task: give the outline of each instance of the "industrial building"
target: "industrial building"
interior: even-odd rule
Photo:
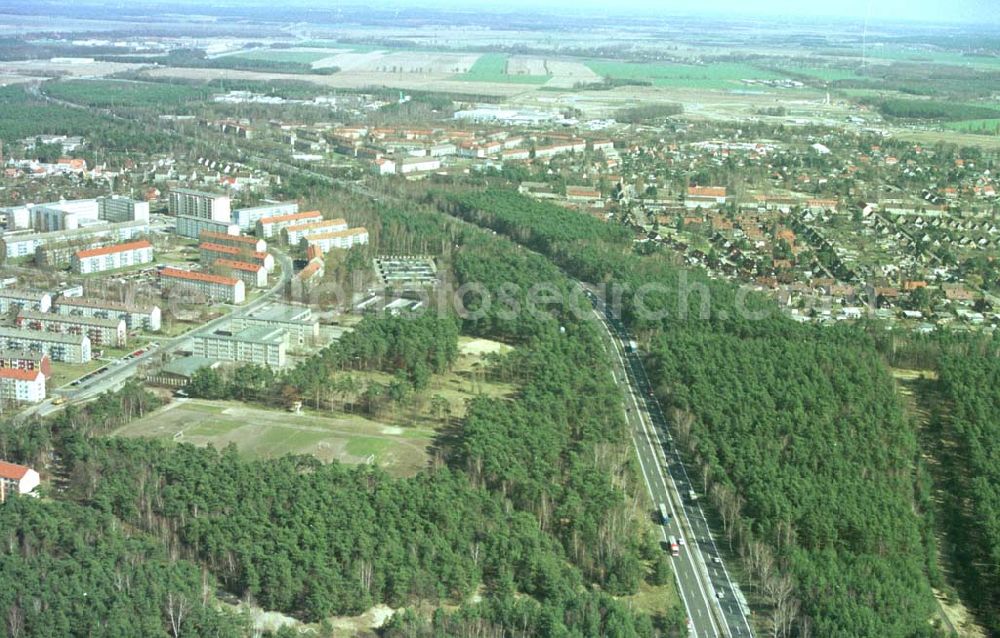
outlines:
[[[303,237],[345,230],[349,227],[345,219],[340,218],[335,219],[325,220],[288,226],[281,230],[281,235],[284,243],[290,246],[297,246]]]
[[[140,240],[132,242],[79,251],[75,253],[71,261],[71,267],[74,272],[80,274],[88,274],[129,267],[150,263],[153,261],[153,248],[149,241]]]
[[[309,211],[297,213],[263,218],[257,221],[256,226],[256,233],[259,237],[270,238],[280,233],[281,230],[289,226],[321,221],[323,220],[322,214],[318,211]]]
[[[114,223],[140,221],[148,223],[150,218],[149,202],[134,200],[127,197],[113,195],[97,198],[99,219]]]
[[[0,327],[0,348],[7,349],[25,349],[47,355],[54,361],[77,364],[90,362],[91,358],[91,346],[89,337],[85,335],[69,335],[12,328]]]
[[[223,259],[237,261],[242,261],[262,265],[270,273],[274,268],[274,256],[268,253],[252,252],[238,248],[205,242],[199,245],[200,260],[205,264],[210,264],[219,259]]]
[[[255,252],[267,252],[267,241],[252,236],[240,234],[234,235],[209,231],[203,231],[198,238],[203,242],[211,243],[238,248],[244,250]]]
[[[65,315],[27,310],[23,310],[17,316],[16,323],[19,328],[53,333],[75,335],[85,334],[89,337],[92,345],[99,345],[119,348],[127,346],[127,329],[124,319],[110,319],[72,315]]]
[[[333,249],[348,249],[357,245],[363,245],[368,243],[368,231],[363,227],[359,227],[338,231],[330,232],[309,236],[302,239],[301,243],[305,248],[313,247],[317,247],[325,253]]]
[[[231,222],[239,227],[243,232],[253,232],[258,221],[265,218],[294,214],[299,212],[299,205],[295,202],[275,202],[255,207],[238,209],[232,210]]]
[[[8,314],[13,308],[46,312],[51,308],[52,300],[50,293],[35,291],[29,291],[10,288],[4,288],[0,290],[0,314]]]
[[[62,315],[82,316],[109,319],[123,319],[128,330],[140,330],[155,332],[161,330],[161,309],[155,305],[134,305],[105,300],[82,298],[70,298],[62,296],[53,305],[53,311]]]
[[[218,273],[226,276],[241,279],[247,287],[262,288],[267,287],[267,270],[262,264],[256,263],[251,263],[229,259],[218,258],[213,263],[213,270]]]
[[[195,335],[193,339],[193,356],[216,360],[265,365],[274,368],[280,368],[286,366],[286,336],[282,328],[267,326],[255,326],[236,331],[223,330]]]
[[[29,403],[37,403],[43,401],[46,396],[46,377],[41,370],[31,370],[12,368],[0,368],[0,401],[6,402]]]
[[[183,292],[200,293],[213,300],[234,304],[242,304],[245,300],[245,285],[242,280],[233,278],[171,268],[165,268],[160,271],[161,284],[166,288]]]

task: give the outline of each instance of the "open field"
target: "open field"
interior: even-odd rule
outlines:
[[[746,64],[720,63],[700,66],[696,65],[650,63],[638,63],[604,60],[589,60],[585,64],[598,76],[624,80],[647,81],[658,87],[717,89],[740,88],[742,79],[781,79],[785,76],[771,71],[762,70]]]
[[[79,77],[103,77],[135,69],[143,66],[139,64],[112,62],[75,63],[53,62],[46,60],[27,60],[25,61],[6,61],[0,62],[0,75],[10,74],[36,76],[36,79],[58,76]]]
[[[545,84],[549,78],[545,73],[544,62],[537,64],[525,61],[522,57],[521,62],[513,63],[507,55],[496,53],[488,53],[480,56],[471,67],[460,78],[464,80],[488,82],[539,84]]]
[[[957,131],[969,133],[995,135],[1000,134],[1000,118],[994,118],[990,119],[984,119],[968,120],[956,122],[951,122],[944,125],[946,128]]]
[[[234,57],[255,60],[266,60],[310,64],[345,51],[340,50],[318,49],[258,49],[250,51],[242,51],[225,57]]]
[[[220,449],[233,442],[241,453],[258,458],[273,458],[288,454],[310,454],[325,462],[336,461],[353,464],[365,463],[373,455],[375,463],[396,475],[411,475],[424,466],[427,459],[426,449],[435,435],[432,430],[386,426],[357,415],[324,416],[309,414],[294,415],[288,412],[249,407],[240,403],[191,399],[175,402],[114,432],[115,436],[157,438],[202,446],[212,445]]]
[[[384,53],[379,58],[371,60],[360,69],[387,73],[416,74],[463,74],[469,72],[478,62],[482,56],[475,53],[448,53],[413,51]]]

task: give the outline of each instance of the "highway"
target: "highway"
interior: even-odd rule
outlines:
[[[747,617],[748,610],[741,592],[731,579],[697,496],[693,501],[688,495],[690,490],[697,492],[674,445],[658,402],[654,397],[639,355],[627,346],[630,338],[621,321],[606,311],[601,300],[587,290],[588,297],[594,305],[596,315],[607,332],[609,349],[613,357],[613,375],[626,394],[626,415],[644,478],[654,505],[665,503],[671,516],[668,523],[660,528],[665,551],[670,551],[666,541],[670,535],[685,541],[673,563],[679,592],[687,614],[691,635],[701,637],[752,637],[753,633]]]
[[[281,276],[273,286],[256,299],[242,306],[234,306],[232,311],[171,339],[163,341],[159,347],[148,347],[143,354],[128,360],[116,360],[108,363],[107,371],[77,386],[69,385],[56,389],[48,399],[24,410],[17,415],[16,420],[22,423],[34,416],[46,417],[63,407],[54,403],[56,396],[61,397],[66,404],[85,401],[121,387],[126,381],[137,373],[141,366],[155,356],[175,351],[182,346],[196,333],[212,331],[235,317],[245,316],[273,301],[275,297],[281,294],[291,279],[293,267],[292,260],[286,253],[271,249],[280,264]]]

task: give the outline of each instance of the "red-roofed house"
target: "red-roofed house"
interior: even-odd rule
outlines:
[[[706,187],[694,186],[687,189],[687,195],[685,199],[685,206],[689,208],[708,207],[714,207],[720,205],[725,204],[727,196],[727,191],[725,187]]]
[[[170,288],[180,293],[189,292],[201,293],[212,299],[223,301],[227,303],[240,304],[245,301],[245,283],[239,279],[168,267],[161,270],[159,274],[161,283],[165,288]]]
[[[245,285],[260,288],[266,287],[267,283],[267,271],[265,267],[258,263],[250,263],[228,259],[219,258],[215,260],[213,265],[216,271],[230,277],[241,279]]]
[[[0,368],[0,400],[5,402],[28,403],[37,403],[43,401],[46,395],[45,382],[45,376],[40,369],[29,370],[14,368]]]
[[[16,494],[21,495],[31,493],[40,483],[40,477],[36,471],[27,467],[3,461],[0,461],[0,503],[6,502],[8,495]]]

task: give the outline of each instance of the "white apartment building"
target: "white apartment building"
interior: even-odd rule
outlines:
[[[96,248],[76,252],[71,259],[71,267],[74,273],[87,274],[130,267],[153,262],[153,248],[149,241],[141,240],[139,241]]]
[[[39,368],[33,370],[10,368],[0,368],[0,400],[7,402],[28,403],[37,403],[42,401],[46,398],[45,376]]]
[[[267,241],[251,236],[242,234],[234,235],[209,231],[203,231],[198,238],[204,243],[210,243],[233,247],[254,252],[267,252]]]
[[[263,218],[280,216],[299,213],[299,205],[295,202],[276,202],[269,204],[255,207],[232,210],[231,223],[238,225],[241,230],[245,232],[252,232],[256,227],[256,223]]]
[[[281,232],[283,240],[288,246],[297,246],[303,237],[331,232],[346,230],[348,227],[346,220],[340,218],[294,225],[285,227]]]
[[[6,502],[6,500],[14,495],[24,495],[29,494],[40,485],[40,476],[36,471],[30,468],[0,460],[0,503]]]
[[[309,211],[292,214],[263,218],[257,221],[256,228],[258,237],[270,238],[280,233],[281,230],[289,226],[321,221],[323,220],[322,214],[318,211]]]
[[[62,296],[53,305],[53,312],[61,315],[80,316],[110,319],[123,319],[128,330],[143,330],[151,332],[160,331],[162,315],[161,310],[157,305],[134,305],[104,300]]]
[[[230,246],[226,246],[207,242],[203,242],[199,246],[200,258],[203,263],[208,264],[214,263],[216,259],[224,259],[236,261],[240,261],[262,265],[269,272],[274,271],[274,256],[268,253],[253,252]]]
[[[325,253],[332,249],[348,249],[354,246],[367,244],[369,238],[367,230],[363,227],[358,227],[345,230],[319,234],[303,238],[301,241],[305,248],[316,247]]]
[[[34,256],[38,248],[45,246],[73,242],[82,243],[99,239],[105,239],[113,241],[125,241],[149,232],[149,223],[140,221],[112,224],[103,222],[74,230],[34,233],[12,233],[3,235],[0,239],[3,260],[19,259]]]
[[[17,316],[16,323],[19,328],[23,329],[68,335],[87,335],[92,345],[98,345],[116,347],[123,347],[127,345],[127,329],[124,319],[109,319],[76,315],[66,315],[26,310],[22,310]]]
[[[25,349],[48,355],[52,361],[80,364],[89,362],[92,357],[89,337],[85,335],[67,335],[55,333],[0,327],[0,348],[15,349]]]
[[[99,221],[99,205],[96,199],[62,201],[36,205],[30,207],[31,221],[32,228],[40,232],[48,232],[68,230],[74,230]]]
[[[4,288],[0,290],[0,314],[7,314],[14,308],[43,312],[47,312],[50,308],[52,304],[52,299],[50,294],[45,292],[29,291],[10,288]]]
[[[170,214],[179,217],[191,217],[219,222],[228,224],[232,223],[231,204],[230,198],[226,195],[181,188],[175,188],[168,193],[168,209]]]
[[[280,368],[286,366],[286,337],[282,328],[267,326],[254,326],[234,332],[226,330],[218,330],[212,333],[198,334],[193,338],[193,355],[210,359],[265,365],[274,368]]]
[[[266,269],[263,265],[256,263],[251,263],[229,259],[218,258],[214,261],[213,266],[214,270],[219,273],[229,277],[241,279],[247,287],[262,288],[267,287],[267,280],[268,274]]]
[[[229,222],[223,222],[189,216],[180,216],[176,218],[175,231],[178,236],[185,237],[191,239],[198,239],[202,233],[206,232],[226,234],[235,236],[239,234],[240,230],[238,226]]]

